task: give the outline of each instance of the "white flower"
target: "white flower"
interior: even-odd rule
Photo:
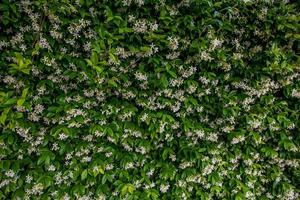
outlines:
[[[135,33],[143,33],[147,32],[147,25],[146,20],[142,20],[141,19],[137,20],[134,24],[134,25],[133,29]]]
[[[178,39],[177,37],[170,36],[167,38],[169,42],[169,48],[173,50],[176,50],[177,49],[179,44]]]
[[[37,104],[34,109],[34,112],[38,114],[42,113],[44,109],[44,106],[40,104]]]
[[[134,74],[137,80],[142,81],[147,81],[147,75],[141,73],[141,72],[137,72]]]
[[[149,177],[153,175],[154,171],[152,168],[150,171],[145,174]]]
[[[135,2],[140,8],[143,4],[144,6],[145,1],[144,3],[144,0],[135,0]]]
[[[106,165],[105,169],[108,170],[112,170],[114,168],[113,164],[109,164],[107,165]]]
[[[169,184],[164,184],[160,185],[160,191],[163,193],[165,193],[169,190],[170,186]]]
[[[213,169],[214,169],[214,165],[210,165],[206,166],[203,170],[203,174],[205,175],[209,175],[208,174],[212,173]]]
[[[56,169],[54,165],[50,165],[48,168],[49,171],[55,171]]]
[[[112,156],[112,152],[109,152],[104,155],[107,157],[111,157]]]
[[[82,158],[82,161],[85,162],[91,162],[92,158],[88,156],[86,156]]]
[[[132,15],[129,15],[128,18],[128,22],[133,22],[135,19],[136,18]]]
[[[26,51],[27,48],[25,44],[22,44],[21,43],[20,48],[23,52]]]
[[[215,39],[211,41],[212,47],[212,49],[214,49],[218,47],[220,47],[223,42],[223,41],[216,38]]]
[[[245,137],[240,135],[238,136],[233,138],[231,142],[231,144],[236,144],[245,140]]]
[[[152,31],[156,31],[158,29],[158,25],[155,21],[154,23],[149,23],[150,29]]]
[[[126,164],[125,167],[126,171],[127,169],[131,169],[135,168],[134,165],[134,163],[130,162]]]
[[[91,42],[87,42],[83,45],[84,51],[89,52],[91,51]]]
[[[156,45],[152,43],[151,43],[150,47],[153,53],[157,53],[158,51],[158,47],[156,47]]]
[[[32,189],[32,194],[36,195],[40,195],[44,192],[42,190],[44,189],[43,185],[41,183],[37,183],[39,184],[34,185]]]
[[[41,48],[49,49],[50,51],[51,48],[48,42],[45,38],[41,37],[40,38],[39,44]]]
[[[144,113],[141,118],[141,121],[144,122],[148,119],[148,114],[146,113]]]
[[[298,91],[295,89],[293,89],[292,92],[291,96],[297,98],[299,98],[300,100],[300,91]]]
[[[202,60],[207,61],[211,61],[213,59],[208,52],[204,51],[202,53],[201,51],[200,57]]]
[[[8,170],[10,171],[5,172],[5,174],[7,177],[11,177],[11,178],[15,176],[15,174],[13,170]]]
[[[60,133],[59,135],[59,139],[62,140],[64,140],[68,138],[68,136],[64,133]]]
[[[173,162],[176,161],[176,155],[172,154],[171,156],[170,154],[170,158]]]

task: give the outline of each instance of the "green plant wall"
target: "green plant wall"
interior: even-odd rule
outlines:
[[[289,0],[101,0],[1,0],[0,5],[0,199],[9,200],[37,199],[80,200],[245,200],[298,200],[300,196],[300,122],[299,118],[300,112],[299,20],[300,2]]]

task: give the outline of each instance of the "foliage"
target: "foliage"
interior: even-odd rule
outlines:
[[[0,199],[109,199],[141,199],[146,200],[175,199],[231,199],[235,200],[250,199],[299,199],[300,171],[299,149],[300,145],[300,119],[299,17],[300,5],[296,1],[268,0],[185,0],[178,1],[166,0],[18,0],[2,0],[0,4],[0,131]]]

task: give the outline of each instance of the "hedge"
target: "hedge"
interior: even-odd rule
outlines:
[[[298,200],[300,191],[300,97],[299,34],[300,2],[289,0],[101,0],[2,0],[0,6],[0,199],[113,200],[117,199],[136,200],[207,200],[211,199],[234,200],[255,199]]]

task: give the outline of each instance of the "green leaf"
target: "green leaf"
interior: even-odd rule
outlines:
[[[39,165],[43,163],[46,159],[46,155],[42,155],[41,158],[40,156],[37,162],[37,165]]]
[[[28,93],[28,89],[30,88],[26,88],[24,89],[23,89],[21,98],[17,101],[17,105],[19,106],[23,105],[23,104],[25,101],[26,97]]]
[[[112,86],[116,88],[118,87],[118,85],[115,80],[117,80],[113,78],[109,80],[108,79],[108,83],[111,87]]]
[[[82,171],[81,176],[81,180],[85,180],[87,177],[88,173],[87,169],[86,169]]]
[[[14,142],[14,137],[11,135],[9,135],[7,139],[8,144],[12,145]]]
[[[105,175],[102,177],[102,179],[101,183],[104,184],[105,184],[107,179]]]
[[[12,99],[8,99],[4,104],[1,105],[0,103],[1,107],[6,107],[16,103],[18,101],[16,99],[10,98]]]
[[[3,126],[4,125],[7,117],[7,113],[8,114],[10,110],[10,106],[9,108],[5,108],[0,117],[0,122]]]
[[[158,191],[154,189],[151,189],[146,191],[147,197],[148,198],[152,198],[150,199],[154,200],[158,199],[159,195]]]
[[[102,178],[102,182],[101,180],[102,184],[105,184],[107,180],[110,182],[114,181],[113,180],[111,176],[112,175],[106,174],[104,174]]]
[[[122,187],[121,194],[123,196],[129,193],[130,194],[132,194],[135,189],[135,187],[131,184],[126,184]]]
[[[119,28],[119,32],[120,34],[125,33],[129,33],[133,32],[133,29],[131,28],[126,27],[124,28]]]
[[[177,74],[174,72],[170,70],[167,70],[167,71],[173,78],[177,78]]]
[[[97,66],[93,66],[93,68],[95,68],[98,73],[102,73],[104,69],[101,67]]]

